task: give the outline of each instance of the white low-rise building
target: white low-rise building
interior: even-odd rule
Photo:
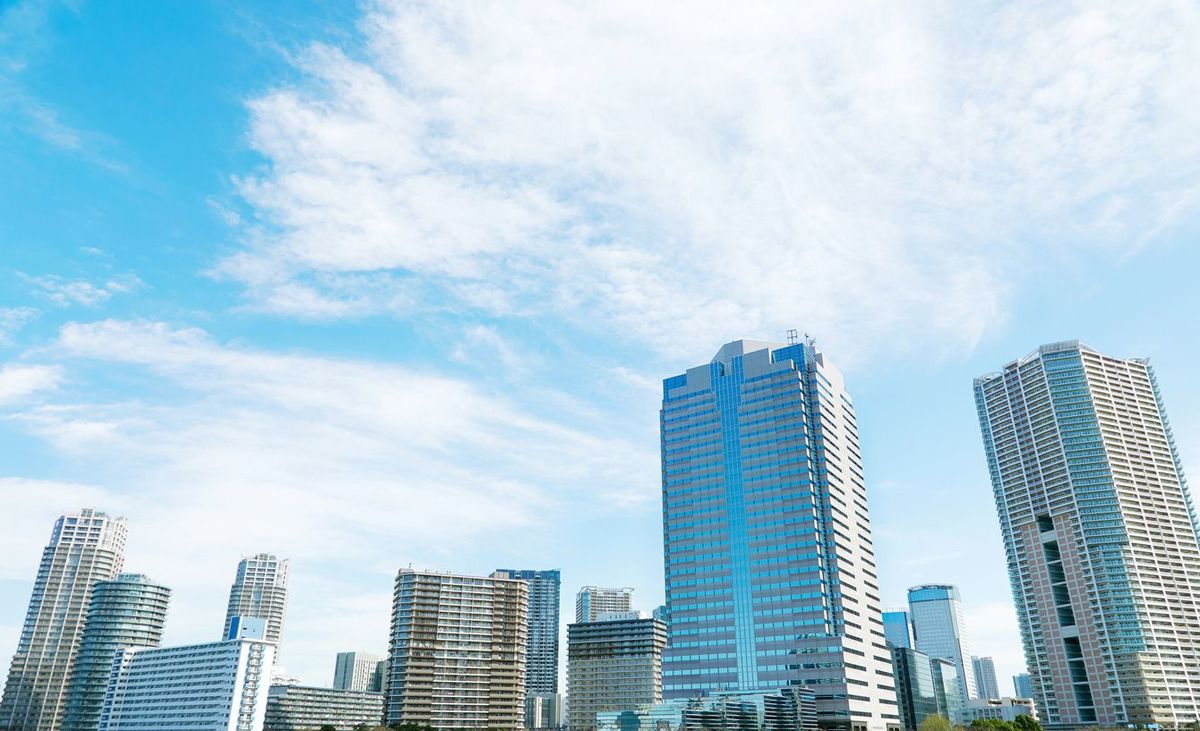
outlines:
[[[1037,719],[1036,708],[1033,699],[1005,697],[996,699],[970,699],[961,711],[961,724],[968,725],[977,718],[982,720],[991,719],[1013,722],[1018,716],[1024,715]]]
[[[186,729],[190,731],[263,731],[271,673],[275,656],[275,645],[263,640],[262,621],[248,620],[237,638],[214,643],[157,649],[131,647],[119,651],[114,661],[97,731],[162,731],[166,729]]]

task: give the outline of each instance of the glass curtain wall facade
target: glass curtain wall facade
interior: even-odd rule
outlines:
[[[711,362],[664,380],[661,431],[665,572],[669,642],[664,657],[664,698],[685,698],[716,690],[759,691],[791,686],[809,687],[815,692],[818,717],[823,728],[876,730],[899,725],[890,662],[884,638],[863,471],[853,404],[841,375],[811,343],[777,344],[739,340],[722,347]]]
[[[98,582],[94,587],[82,639],[68,687],[61,731],[95,731],[98,725],[113,662],[118,651],[127,647],[159,647],[162,638],[170,597],[170,589],[138,574],[121,574],[113,581]]]
[[[897,697],[903,726],[906,731],[916,731],[927,716],[945,714],[947,709],[939,705],[930,658],[925,654],[911,648],[894,646],[891,650],[897,691]]]
[[[971,662],[964,618],[958,589],[951,585],[925,585],[911,588],[908,595],[915,647],[932,658],[942,658],[954,663],[961,688],[959,694],[961,703],[977,696],[973,666]]]
[[[0,703],[0,729],[7,731],[57,731],[64,711],[67,685],[84,629],[88,609],[96,582],[115,579],[122,567],[128,527],[122,517],[114,519],[94,509],[83,509],[78,513],[62,515],[56,522],[50,540],[43,553],[24,625]]]
[[[883,612],[883,621],[885,640],[893,647],[911,648],[914,644],[909,616],[907,610],[888,610]]]
[[[975,381],[975,396],[1033,694],[1041,719],[1049,724],[1182,726],[1200,719],[1200,552],[1195,516],[1155,375],[1146,359],[1111,358],[1075,340],[1047,345]]]

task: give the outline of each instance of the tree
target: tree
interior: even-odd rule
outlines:
[[[325,724],[320,727],[320,731],[338,731],[336,727],[329,724]]]
[[[951,725],[948,719],[942,716],[934,714],[928,716],[922,720],[919,726],[919,731],[952,731]]]
[[[1012,724],[1017,731],[1043,731],[1042,725],[1034,718],[1028,715],[1018,715]]]

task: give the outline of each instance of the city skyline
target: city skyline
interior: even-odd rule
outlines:
[[[88,506],[129,520],[128,566],[173,588],[164,646],[214,641],[237,560],[263,550],[293,560],[282,661],[288,673],[324,685],[337,651],[383,650],[395,570],[406,565],[484,576],[498,566],[560,567],[564,599],[585,585],[633,587],[645,611],[664,601],[657,425],[662,377],[710,359],[714,344],[741,337],[785,341],[788,328],[810,334],[843,370],[855,396],[883,606],[901,606],[911,585],[958,584],[975,654],[993,657],[1001,679],[1025,670],[970,383],[1039,345],[1077,338],[1113,356],[1153,360],[1185,468],[1200,465],[1200,396],[1190,372],[1200,353],[1190,315],[1200,309],[1195,127],[1199,10],[1186,4],[1125,7],[1008,6],[766,7],[760,16],[719,7],[678,17],[665,8],[555,4],[467,13],[451,4],[204,3],[148,3],[134,24],[118,3],[15,0],[0,12],[0,249],[0,515],[0,661],[12,659],[48,530],[58,516]]]

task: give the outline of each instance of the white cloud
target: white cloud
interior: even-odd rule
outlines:
[[[568,510],[616,510],[656,499],[656,454],[619,438],[598,437],[525,412],[506,399],[472,384],[415,367],[297,354],[280,354],[216,342],[207,332],[158,323],[111,321],[63,326],[57,344],[37,353],[69,370],[88,400],[73,400],[71,392],[13,411],[8,418],[59,449],[61,470],[99,475],[122,496],[131,527],[129,568],[149,574],[177,588],[171,620],[172,642],[205,638],[219,622],[234,564],[240,555],[268,549],[295,560],[298,592],[294,615],[301,628],[338,612],[338,597],[324,590],[336,583],[345,591],[387,591],[394,571],[403,564],[465,570],[470,556],[499,560],[507,543],[518,544],[549,528]],[[101,384],[109,372],[137,378],[145,397],[112,396],[86,379],[95,375]],[[296,649],[287,660],[290,670],[324,681],[324,656]],[[340,637],[332,631],[305,637],[304,647],[326,649]],[[0,513],[21,497],[11,492],[0,499]],[[78,496],[66,495],[59,509],[76,506]],[[386,612],[371,620],[386,625]],[[643,485],[629,475],[647,475]]]
[[[0,368],[0,405],[16,402],[31,396],[35,393],[53,388],[59,384],[62,379],[62,369],[56,366],[8,364]]]
[[[715,338],[804,327],[845,353],[868,350],[867,341],[969,347],[1000,315],[1029,259],[1121,253],[1192,208],[1200,105],[1188,90],[1200,83],[1200,47],[1187,41],[1200,30],[1200,10],[1189,4],[1011,6],[1002,8],[947,3],[837,7],[540,3],[523,7],[379,2],[361,21],[366,47],[342,50],[316,45],[303,59],[307,82],[283,87],[250,103],[252,145],[270,161],[269,171],[240,180],[242,195],[266,224],[247,231],[244,249],[221,262],[217,271],[244,283],[253,306],[304,317],[339,317],[433,307],[472,308],[495,314],[556,314],[659,346],[707,353]]]
[[[0,307],[0,345],[11,343],[12,336],[28,322],[38,315],[38,310],[28,307]]]
[[[110,278],[97,284],[84,280],[70,280],[57,275],[33,276],[22,274],[22,278],[39,292],[60,306],[80,305],[86,307],[96,307],[105,303],[115,294],[123,294],[135,291],[145,284],[135,275],[126,275]]]

